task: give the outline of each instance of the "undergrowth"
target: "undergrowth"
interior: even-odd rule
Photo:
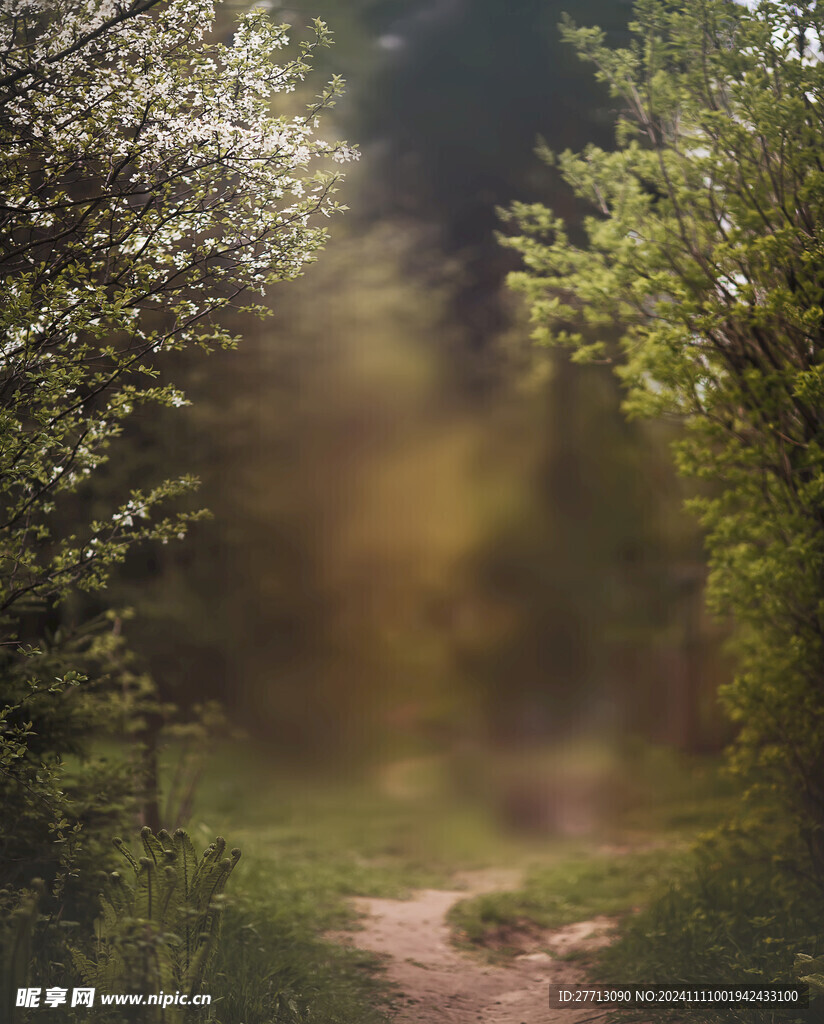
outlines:
[[[215,1015],[220,1024],[303,1024],[320,1021],[324,1024],[384,1024],[388,993],[377,973],[377,959],[368,953],[325,942],[317,932],[318,916],[302,914],[295,904],[307,901],[305,892],[296,900],[279,902],[276,893],[254,894],[249,891],[225,913],[222,952],[212,977],[211,989],[215,1002]],[[329,908],[330,919],[338,916],[335,908]]]
[[[799,952],[818,957],[824,953],[824,891],[803,871],[804,851],[790,849],[772,829],[755,836],[728,832],[704,841],[642,912],[623,921],[618,940],[600,953],[592,969],[601,981],[748,987],[771,982],[798,983],[793,961]],[[756,1007],[715,1009],[704,1007],[692,1012],[679,1010],[678,1020],[716,1024],[769,1024],[792,1021],[824,1022],[824,998],[813,999],[809,1010],[792,1012]],[[643,1014],[644,1021],[674,1019],[674,1014],[651,1014],[647,1008]]]

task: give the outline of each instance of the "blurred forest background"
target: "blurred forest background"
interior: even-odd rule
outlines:
[[[227,0],[217,5],[216,38],[230,43],[239,14],[261,7],[290,30],[299,56],[280,66],[277,34],[258,12],[216,63],[198,31],[207,10],[175,0],[148,11],[130,0],[127,50],[115,32],[62,79],[50,61],[73,59],[77,44],[37,65],[24,32],[3,86],[22,111],[8,122],[7,176],[25,184],[18,210],[7,205],[7,262],[18,285],[34,267],[58,313],[33,348],[40,362],[7,359],[6,498],[15,510],[4,528],[7,703],[0,708],[0,795],[9,827],[0,836],[0,1016],[20,1024],[40,1018],[39,986],[76,983],[130,993],[207,988],[221,1024],[377,1024],[399,1008],[376,959],[327,937],[358,918],[349,898],[462,886],[461,872],[507,868],[506,892],[481,887],[439,919],[458,946],[516,957],[543,931],[608,917],[619,925],[616,941],[577,965],[590,979],[721,985],[799,979],[824,992],[821,930],[824,851],[820,685],[822,544],[821,363],[766,376],[743,405],[757,430],[738,436],[739,392],[717,386],[735,445],[691,449],[703,472],[690,484],[674,475],[672,448],[684,425],[675,419],[627,420],[612,359],[584,365],[532,342],[528,305],[506,281],[530,240],[501,245],[505,210],[522,201],[553,210],[585,248],[587,210],[535,149],[614,148],[617,105],[557,30],[569,0]],[[728,0],[693,8],[654,1],[636,13],[673,19],[664,54],[676,81],[672,121],[681,120],[680,66],[706,80],[684,57],[683,39],[706,43],[707,6],[721,18],[719,83],[738,82],[740,48],[728,45],[727,16],[736,11],[755,39],[756,95],[782,170],[820,193],[818,150],[803,87],[784,110],[762,84],[783,88],[769,26]],[[753,279],[774,289],[778,341],[804,325],[803,344],[819,354],[821,305],[784,301],[797,240],[818,298],[818,248],[759,222],[742,247]],[[102,181],[110,176],[112,129],[143,132],[159,185],[134,180],[91,224],[63,178],[85,196],[87,150]],[[627,288],[647,281],[653,311],[668,288],[635,268],[636,210],[647,209],[667,260],[673,213],[658,214],[656,184],[619,152],[607,154],[605,179],[636,195],[615,238],[630,254]],[[290,179],[304,151],[343,159],[345,216],[331,220],[328,245],[300,278],[287,280],[316,249],[309,226],[333,181]],[[710,536],[722,606],[737,615],[745,673],[717,699],[733,675],[728,626],[705,611],[706,551],[684,501],[701,487],[711,499]],[[106,115],[88,137],[66,125],[55,182],[41,189],[37,176],[53,157],[51,89]],[[597,324],[619,278],[589,274],[593,263],[560,263],[556,280]],[[601,25],[611,46],[629,42],[632,0],[579,0],[570,12],[580,25]],[[6,317],[25,354],[36,331],[40,291],[11,291]],[[336,94],[337,75],[349,83],[314,150],[301,144],[322,81]],[[235,130],[264,66],[280,120],[254,113],[255,135]],[[39,30],[53,47],[81,32],[55,0]],[[232,311],[228,296],[268,280],[267,317]],[[30,212],[52,188],[71,229],[68,271],[48,206]],[[727,230],[700,162],[676,197],[692,215],[691,182],[703,182],[721,235]],[[539,313],[551,261],[543,255],[524,290]],[[262,185],[238,170],[262,137],[267,155]],[[104,105],[85,84],[110,64],[120,69]],[[156,122],[146,119],[144,86],[160,49]],[[764,179],[741,220],[771,204],[795,224]],[[713,1019],[746,1024],[778,1019],[745,1005]],[[755,303],[731,323],[747,344],[763,313]],[[800,411],[813,423],[794,440],[776,427]],[[171,496],[182,516],[136,524]],[[142,301],[148,327],[172,313],[168,336],[140,335]],[[218,306],[189,306],[188,294],[215,284]],[[721,146],[721,187],[744,172]],[[178,245],[185,235],[191,265],[178,288]],[[160,137],[186,187],[170,187]],[[180,237],[164,234],[169,206],[187,227]],[[151,368],[134,366],[139,348],[164,353]],[[687,296],[714,295],[716,267]],[[738,728],[738,747],[722,772],[718,755]],[[109,420],[82,419],[102,393]],[[775,495],[761,479],[780,451]],[[190,65],[197,70],[201,100],[187,100]],[[135,875],[134,889],[115,871],[122,853]],[[134,126],[117,109],[124,95],[136,106]],[[206,177],[189,190],[193,151]],[[239,343],[223,346],[211,314]],[[785,81],[808,66],[803,46]],[[178,479],[191,472],[203,482],[196,494]],[[145,858],[127,852],[138,826]],[[178,5],[181,37],[163,20]],[[220,888],[240,863],[225,905]],[[300,54],[317,69],[304,81]],[[326,28],[337,43],[319,53]],[[681,36],[681,14],[698,34]]]
[[[609,366],[582,367],[532,346],[523,311],[503,283],[516,258],[496,244],[497,208],[519,198],[544,202],[569,219],[580,216],[571,197],[534,154],[538,133],[556,150],[611,143],[613,116],[608,98],[556,31],[566,0],[312,0],[311,4],[272,6],[272,16],[300,29],[318,15],[336,32],[325,71],[344,74],[350,88],[335,112],[336,130],[361,145],[362,161],[349,175],[343,198],[351,211],[334,225],[328,250],[300,281],[271,291],[272,319],[231,323],[242,339],[238,352],[179,359],[173,375],[194,400],[191,409],[148,413],[122,446],[118,485],[192,471],[205,482],[195,500],[215,513],[181,545],[135,551],[116,588],[115,601],[138,609],[128,635],[166,698],[182,705],[217,697],[231,719],[288,761],[336,767],[384,758],[514,747],[579,736],[638,736],[691,751],[717,750],[727,737],[714,695],[729,670],[722,654],[723,631],[702,612],[702,550],[667,451],[678,424],[626,424],[619,411],[620,392]],[[600,24],[620,43],[631,8],[622,0],[581,0],[573,13],[580,22]],[[221,8],[227,34],[238,6]]]

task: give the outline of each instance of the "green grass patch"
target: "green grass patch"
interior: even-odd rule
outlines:
[[[255,750],[231,746],[210,760],[199,790],[191,829],[206,838],[220,832],[245,851],[241,868],[276,860],[282,869],[287,862],[302,865],[310,873],[333,874],[340,893],[383,896],[402,896],[412,888],[448,886],[455,870],[524,862],[546,854],[547,848],[557,845],[543,838],[525,839],[504,834],[493,809],[479,800],[470,801],[452,795],[447,785],[435,786],[417,796],[400,799],[386,794],[376,776],[315,777],[291,773],[266,761]]]
[[[798,983],[793,960],[800,953],[816,956],[824,955],[824,891],[799,869],[805,856],[801,850],[788,850],[777,827],[754,837],[724,835],[701,844],[675,871],[668,884],[641,913],[623,921],[618,940],[600,953],[593,969],[601,981],[748,987],[771,982]],[[791,1012],[755,1007],[679,1011],[677,1019],[707,1024],[771,1024],[791,1021],[824,1022],[824,997],[819,996],[808,1011]],[[637,1020],[671,1020],[674,1014],[643,1012]]]
[[[262,880],[246,880],[242,894],[229,906],[224,919],[219,956],[210,981],[215,1015],[220,1024],[306,1024],[323,1020],[324,1024],[382,1024],[386,1019],[390,993],[379,977],[377,957],[323,940],[318,929],[327,924],[340,923],[344,913],[328,892],[318,891],[319,901],[314,904],[304,876],[303,883],[289,884],[294,872],[286,872],[275,887]]]
[[[462,901],[450,910],[450,922],[459,941],[487,947],[500,947],[502,938],[519,929],[542,928],[551,929],[602,915],[621,915],[646,903],[684,860],[685,852],[675,847],[654,850],[595,856],[582,850],[578,857],[567,857],[554,864],[531,870],[521,888],[515,891],[489,894]]]

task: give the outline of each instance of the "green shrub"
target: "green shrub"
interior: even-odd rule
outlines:
[[[201,989],[206,972],[214,957],[219,935],[225,885],[240,857],[240,850],[231,850],[231,857],[223,857],[227,842],[219,836],[199,858],[189,837],[182,828],[171,835],[164,829],[155,836],[149,828],[142,829],[141,836],[145,856],[136,859],[120,838],[113,841],[134,873],[134,882],[127,882],[119,872],[109,874],[101,899],[102,915],[95,924],[98,942],[96,959],[76,948],[72,950],[73,961],[84,982],[108,992],[177,992],[192,994]],[[159,1020],[174,1022],[187,1018],[184,1008],[173,1007],[156,1011]]]

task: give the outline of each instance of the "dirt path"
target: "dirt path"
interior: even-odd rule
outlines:
[[[579,965],[565,962],[545,951],[548,947],[555,955],[583,948],[590,949],[609,941],[610,919],[602,918],[543,933],[530,944],[538,948],[525,952],[506,965],[492,965],[451,945],[445,914],[454,903],[469,896],[516,886],[518,876],[513,872],[472,872],[455,880],[469,886],[461,891],[419,890],[410,901],[360,897],[355,904],[364,915],[363,930],[335,936],[340,940],[385,956],[389,980],[399,988],[394,1019],[396,1024],[552,1024],[578,1024],[593,1017],[592,1008],[580,1012],[548,1008],[549,985],[568,986],[585,983]]]

